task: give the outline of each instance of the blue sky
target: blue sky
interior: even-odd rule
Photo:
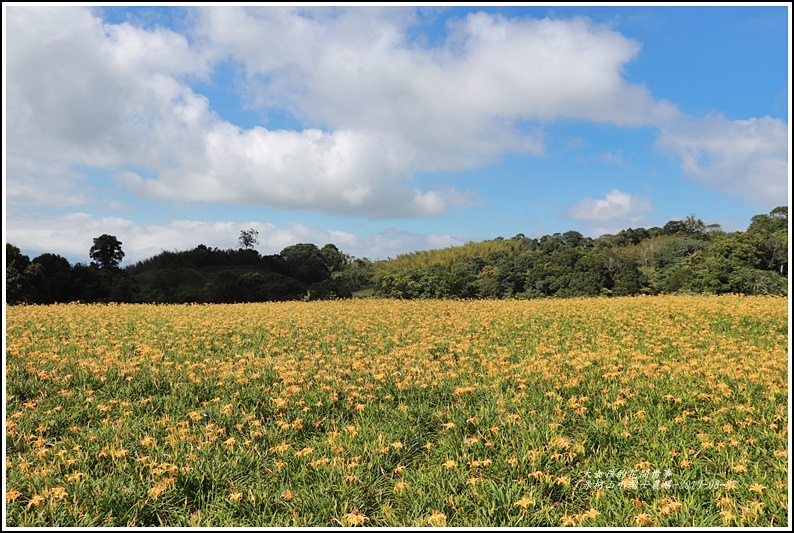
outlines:
[[[127,265],[166,250],[187,250],[199,245],[234,248],[242,229],[259,231],[258,251],[269,255],[297,242],[332,243],[353,256],[374,259],[521,233],[531,237],[574,230],[593,237],[627,228],[661,226],[692,214],[727,231],[745,230],[753,216],[790,202],[790,4],[699,6],[536,6],[304,6],[104,7],[92,6],[44,7],[7,3],[3,4],[4,101],[4,238],[32,258],[48,251],[85,264],[94,238],[106,232],[120,239]]]

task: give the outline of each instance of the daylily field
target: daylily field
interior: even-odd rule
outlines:
[[[228,305],[71,305],[6,307],[5,520],[13,526],[789,526],[788,299],[777,297],[658,296],[652,297],[511,301],[397,301],[372,299]]]

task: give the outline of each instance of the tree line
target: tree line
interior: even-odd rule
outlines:
[[[747,231],[727,233],[692,216],[667,222],[663,227],[631,228],[593,239],[574,231],[530,238],[522,234],[438,250],[419,251],[376,262],[342,253],[335,245],[294,244],[273,255],[263,255],[253,249],[259,235],[254,229],[241,231],[238,248],[220,249],[199,245],[190,251],[166,251],[121,269],[122,243],[112,235],[97,236],[90,250],[91,264],[72,264],[57,254],[45,253],[31,260],[12,244],[6,243],[6,302],[10,304],[43,304],[73,302],[220,303],[348,298],[355,293],[388,298],[531,298],[686,293],[788,294],[788,208],[783,206],[753,217]]]
[[[370,262],[352,258],[330,243],[320,248],[314,244],[302,243],[286,247],[277,255],[262,255],[252,248],[257,241],[255,229],[241,232],[239,248],[220,249],[200,245],[190,251],[166,251],[123,268],[118,267],[124,256],[121,242],[113,235],[103,235],[96,238],[90,251],[91,263],[71,265],[65,258],[55,254],[45,253],[31,260],[14,245],[6,243],[6,301],[11,304],[44,304],[74,302],[165,303],[230,303],[303,299],[307,300],[352,297],[352,291],[360,290],[362,281],[371,282],[369,277],[362,278],[356,274],[368,268]]]
[[[674,293],[698,293],[787,294],[788,242],[788,207],[777,207],[768,214],[754,216],[746,232],[725,233],[718,225],[708,225],[691,215],[682,220],[673,220],[661,227],[628,229],[593,239],[574,231],[532,238],[519,234],[509,240],[501,238],[457,247],[404,254],[388,262],[375,265],[374,291],[377,296],[403,298],[523,298],[609,296]]]

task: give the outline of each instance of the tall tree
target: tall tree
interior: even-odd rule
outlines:
[[[122,244],[115,236],[104,234],[99,237],[93,239],[93,245],[90,250],[90,256],[93,261],[92,263],[97,265],[100,269],[111,271],[118,269],[119,264],[125,255],[121,247]]]
[[[238,240],[241,247],[246,250],[253,249],[254,245],[259,243],[258,238],[258,231],[252,228],[246,230],[241,230],[240,236]]]

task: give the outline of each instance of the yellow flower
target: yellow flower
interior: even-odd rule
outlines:
[[[28,504],[28,508],[32,506],[33,507],[37,507],[42,504],[45,500],[46,499],[42,496],[38,494],[34,494],[31,498]]]
[[[537,461],[541,454],[542,453],[536,450],[529,450],[527,454],[528,459],[532,462],[533,462]]]
[[[344,515],[342,520],[342,524],[346,526],[361,526],[370,521],[368,517],[362,513],[358,509],[354,509],[353,511]]]
[[[159,484],[152,487],[148,490],[148,495],[151,497],[156,498],[164,492],[166,491],[167,487],[162,484]]]
[[[765,504],[758,500],[754,501],[750,503],[750,508],[755,512],[759,514],[763,514],[763,510],[765,506]]]
[[[270,448],[270,451],[273,451],[277,453],[282,453],[288,450],[291,446],[285,442],[282,442],[282,443],[276,446]]]
[[[150,436],[146,436],[145,438],[141,440],[141,445],[145,447],[153,446],[156,442],[156,440]]]
[[[282,498],[286,501],[291,501],[293,498],[294,497],[292,492],[288,489],[287,488],[283,494],[282,493]]]
[[[438,527],[442,527],[446,525],[446,519],[447,519],[446,515],[436,510],[434,510],[428,518],[428,522],[431,526]]]
[[[457,464],[454,460],[448,459],[447,461],[442,464],[442,466],[448,469],[450,469],[455,468]]]
[[[525,510],[530,506],[534,506],[536,502],[535,501],[534,499],[531,499],[525,496],[522,497],[522,498],[517,501],[512,505],[517,506],[518,506]]]
[[[717,499],[716,502],[719,506],[725,508],[729,507],[732,502],[732,500],[726,495],[725,495],[720,498]]]
[[[231,493],[229,497],[229,501],[233,503],[239,502],[242,498],[243,494],[240,492],[233,492],[235,493]]]
[[[639,513],[635,518],[635,523],[640,526],[655,526],[651,516],[647,513]]]
[[[574,518],[569,515],[565,514],[567,515],[562,516],[560,520],[562,525],[562,527],[575,526],[576,524]]]
[[[271,401],[274,403],[276,408],[279,409],[284,407],[287,405],[288,401],[284,399],[280,398],[273,398]]]
[[[735,519],[735,516],[731,510],[725,509],[719,513],[723,518],[723,522],[726,524]]]
[[[594,519],[601,514],[599,511],[592,507],[585,513],[585,517],[590,519]]]
[[[314,452],[312,447],[304,447],[304,448],[300,450],[295,452],[295,456],[298,457],[302,457],[310,455]]]
[[[76,482],[85,477],[86,477],[84,473],[80,472],[73,472],[67,477],[67,481],[72,482],[70,483]]]
[[[738,486],[738,482],[734,480],[730,479],[732,480],[728,480],[724,483],[722,485],[725,489],[729,491],[733,489],[737,486]]]
[[[225,441],[224,440],[224,445],[226,445],[228,447],[232,447],[237,442],[235,438],[234,437],[230,437],[230,438]]]
[[[395,493],[400,493],[404,491],[408,486],[408,485],[409,484],[404,481],[399,481],[395,484],[394,489],[393,489]]]
[[[755,493],[761,494],[762,492],[766,487],[758,483],[755,483],[749,487],[748,490],[752,492],[757,492]]]
[[[15,489],[9,489],[6,493],[6,499],[8,502],[12,502],[19,498],[22,494],[21,492]]]

